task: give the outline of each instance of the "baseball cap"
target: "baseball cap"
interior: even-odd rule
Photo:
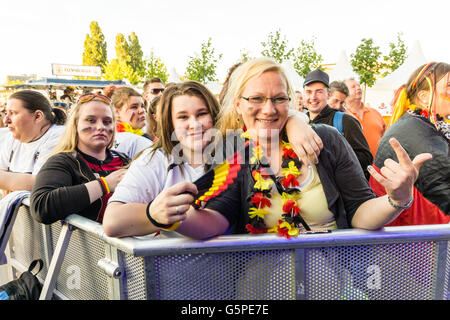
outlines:
[[[315,82],[320,82],[324,84],[329,88],[329,75],[323,71],[319,69],[315,69],[317,70],[312,71],[306,75],[303,87],[305,87],[305,86]]]

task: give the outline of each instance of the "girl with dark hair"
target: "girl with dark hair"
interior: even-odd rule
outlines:
[[[390,127],[381,140],[375,158],[374,165],[378,171],[387,158],[395,159],[395,155],[388,142],[390,138],[395,137],[402,145],[410,158],[414,158],[418,154],[426,152],[432,154],[432,159],[428,161],[422,166],[417,180],[414,185],[414,202],[410,208],[406,210],[388,226],[433,224],[450,223],[450,80],[450,65],[442,62],[432,62],[421,66],[414,71],[406,84],[397,90],[395,105]],[[370,185],[377,195],[385,194],[384,190],[376,180],[370,179]]]
[[[9,132],[3,140],[0,152],[0,189],[7,191],[26,190],[31,190],[35,180],[35,176],[58,141],[60,136],[64,129],[64,125],[66,118],[65,112],[56,108],[52,108],[49,100],[42,94],[36,91],[30,90],[22,90],[11,95],[8,100],[6,108],[5,124],[8,126]]]

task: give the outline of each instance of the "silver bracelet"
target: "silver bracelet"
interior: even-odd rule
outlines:
[[[405,210],[409,208],[410,208],[414,201],[414,197],[411,198],[406,204],[402,206],[403,205],[398,205],[393,203],[389,195],[388,197],[388,201],[390,205],[396,209],[400,209]]]

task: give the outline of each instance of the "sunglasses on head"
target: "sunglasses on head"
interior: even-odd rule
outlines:
[[[60,107],[65,108],[67,107],[67,103],[61,102],[55,102],[52,104],[56,107]]]
[[[112,102],[110,98],[104,95],[100,94],[86,94],[79,97],[77,103],[85,103],[90,101],[96,98],[109,105]]]
[[[150,92],[153,94],[157,94],[164,91],[166,89],[162,88],[153,88],[155,89],[150,89]]]

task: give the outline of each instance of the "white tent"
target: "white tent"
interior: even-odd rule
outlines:
[[[176,83],[180,83],[181,82],[181,78],[177,72],[176,72],[175,68],[172,68],[169,74],[169,76],[166,82],[167,83],[172,82]]]
[[[293,87],[293,91],[297,90],[301,92],[303,88],[304,79],[298,74],[293,66],[293,64],[290,60],[287,60],[283,61],[282,66],[284,70],[289,81]]]
[[[355,80],[359,81],[359,76],[354,72],[352,67],[347,57],[345,50],[341,52],[341,53],[338,60],[337,61],[335,66],[331,72],[329,72],[330,82],[335,81],[342,81],[350,78],[354,78]]]
[[[373,87],[367,89],[366,100],[373,107],[379,106],[382,103],[389,105],[394,96],[395,91],[402,85],[406,83],[413,72],[415,70],[420,66],[426,63],[427,61],[424,56],[419,42],[417,40],[413,45],[407,57],[402,65],[392,73],[376,82]]]

